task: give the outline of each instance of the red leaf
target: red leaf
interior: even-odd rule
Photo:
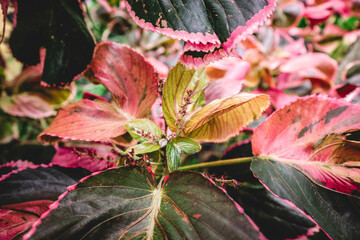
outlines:
[[[316,183],[343,193],[350,193],[355,190],[360,192],[360,171],[358,167],[360,166],[360,151],[358,142],[347,140],[350,130],[360,129],[360,105],[351,104],[341,100],[315,96],[302,98],[291,104],[277,111],[261,125],[255,131],[253,137],[253,151],[254,155],[268,156],[275,161],[281,162],[297,169],[314,181]]]
[[[37,201],[33,201],[16,204],[4,205],[0,208],[0,239],[4,240],[13,239],[19,236],[27,231],[36,220],[38,220],[41,214],[48,210],[48,206],[54,201],[46,200],[41,200]]]
[[[143,56],[129,47],[120,44],[108,42],[104,42],[97,45],[91,62],[89,68],[97,79],[106,87],[108,88],[113,98],[118,106],[123,111],[137,118],[147,117],[150,112],[151,107],[157,96],[157,82],[154,68],[151,64],[147,62]]]
[[[109,103],[100,100],[96,101],[82,100],[71,104],[59,110],[58,114],[51,125],[39,135],[38,139],[41,141],[52,141],[60,139],[58,138],[68,139],[90,141],[101,141],[108,142],[110,138],[118,137],[126,132],[124,125],[129,119],[125,114],[115,109],[115,107]]]

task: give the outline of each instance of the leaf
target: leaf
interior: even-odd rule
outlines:
[[[195,112],[186,123],[184,131],[184,135],[195,140],[208,142],[213,141],[218,142],[225,141],[234,136],[244,127],[252,121],[258,118],[261,114],[269,105],[269,97],[264,94],[258,95],[246,93],[242,93],[222,99],[217,99]]]
[[[167,0],[163,1],[155,0],[150,0],[145,3],[141,1],[129,0],[124,3],[131,16],[138,25],[146,30],[154,31],[165,35],[169,37],[185,41],[194,44],[191,50],[193,55],[188,54],[187,57],[191,58],[182,62],[198,66],[207,61],[204,55],[212,52],[216,49],[222,49],[223,53],[211,55],[212,61],[216,58],[229,55],[235,48],[235,44],[239,39],[243,39],[246,35],[251,34],[268,19],[275,7],[275,1],[271,0],[265,1],[261,0],[243,1],[221,0],[217,1],[212,0],[174,1]]]
[[[172,141],[168,143],[166,147],[166,155],[168,168],[170,172],[175,171],[180,165],[181,160],[180,158],[181,154],[181,150],[179,146],[173,142]]]
[[[39,219],[41,214],[48,210],[48,206],[54,201],[44,200],[34,201],[17,204],[4,205],[0,207],[0,238],[4,240],[13,239],[20,239],[27,230],[31,227],[34,222]]]
[[[190,113],[195,110],[198,99],[202,95],[204,87],[207,85],[207,80],[206,75],[204,69],[199,70],[197,71],[190,69],[185,68],[182,64],[178,63],[175,67],[170,70],[168,77],[164,85],[163,99],[163,103],[162,107],[164,116],[167,124],[172,131],[176,132],[179,124],[179,121]]]
[[[338,193],[315,184],[306,176],[294,168],[270,158],[263,158],[254,157],[251,168],[255,175],[260,178],[265,187],[270,188],[273,193],[281,198],[289,201],[298,208],[304,211],[311,216],[322,229],[333,239],[355,240],[358,239],[360,226],[360,202],[359,197],[342,194]]]
[[[301,2],[287,2],[280,4],[276,9],[273,15],[273,19],[272,23],[275,27],[280,28],[284,28],[287,30],[292,27],[296,27],[299,23],[301,19],[304,15],[305,9],[304,4]]]
[[[55,204],[51,208],[50,213],[35,224],[33,228],[25,238],[38,239],[79,239],[83,238],[92,239],[208,239],[258,239],[261,235],[237,205],[222,191],[201,174],[186,172],[173,172],[161,183],[157,183],[149,172],[143,168],[120,168],[108,170],[83,180],[73,188]]]
[[[11,96],[3,97],[1,98],[0,107],[3,111],[11,115],[21,117],[28,117],[36,119],[45,118],[51,116],[56,115],[56,112],[53,106],[52,106],[47,102],[42,99],[42,98],[35,94],[27,93],[21,93],[23,94],[18,94]]]
[[[290,201],[312,217],[333,239],[352,239],[359,234],[358,229],[360,223],[359,214],[350,209],[358,207],[360,203],[358,197],[360,185],[359,157],[358,138],[352,139],[357,133],[356,129],[360,129],[360,105],[350,104],[340,100],[316,96],[310,96],[301,99],[277,111],[255,130],[253,137],[253,154],[260,156],[254,158],[251,168],[256,176],[277,195]],[[338,222],[347,222],[346,227]]]
[[[328,90],[333,86],[336,75],[337,74],[338,66],[336,61],[326,54],[320,53],[307,53],[293,58],[289,60],[284,64],[281,65],[280,70],[281,74],[279,76],[277,84],[277,88],[284,89],[293,87],[297,87],[302,84],[306,79],[311,81],[313,90],[317,88]]]
[[[236,164],[213,167],[207,170],[210,175],[220,179],[235,180],[235,181],[223,185],[227,192],[244,210],[260,229],[267,239],[301,239],[310,236],[319,231],[319,227],[309,218],[303,214],[300,210],[295,208],[272,194],[268,190],[263,187],[259,181],[250,170],[250,162],[247,161]],[[252,157],[251,140],[247,140],[238,143],[226,150],[225,154],[223,155],[222,159],[228,159]]]
[[[5,35],[6,20],[8,8],[10,4],[10,0],[0,0],[1,10],[2,10],[3,22],[2,34],[1,36],[0,43],[2,43],[4,39]]]
[[[246,75],[249,70],[251,66],[248,62],[240,60],[239,58],[228,58],[210,65],[206,67],[206,73],[209,78],[212,78],[212,80],[208,87],[205,89],[205,93],[206,103],[209,103],[214,100],[223,98],[237,94],[241,91]],[[219,74],[219,77],[216,77],[216,74]]]
[[[100,81],[110,92],[118,107],[132,116],[137,118],[148,117],[151,108],[157,97],[157,80],[154,69],[150,63],[148,63],[142,55],[129,47],[121,44],[109,42],[104,42],[96,45],[94,56],[88,69],[88,74],[92,75]]]
[[[51,163],[62,167],[73,168],[79,167],[87,169],[92,172],[101,171],[111,167],[116,167],[116,161],[118,156],[111,152],[112,147],[102,144],[97,144],[93,143],[89,144],[81,144],[77,144],[72,147],[63,147],[55,146],[56,150],[56,153],[52,159]]]
[[[182,137],[177,137],[170,141],[167,145],[166,151],[168,167],[170,172],[176,170],[180,165],[180,161],[181,161],[180,157],[182,153],[190,155],[195,153],[201,150],[201,145],[198,143],[188,138]]]
[[[153,121],[146,119],[137,119],[127,123],[125,126],[126,129],[133,138],[141,142],[152,141],[157,141],[162,138],[163,133],[159,126],[156,125]]]
[[[148,143],[147,142],[139,144],[138,144],[127,149],[127,152],[132,151],[133,148],[135,152],[135,154],[142,154],[154,152],[160,149],[162,147],[158,144],[153,142]]]
[[[78,1],[68,0],[43,0],[32,3],[26,0],[17,0],[18,12],[16,26],[11,35],[9,42],[13,55],[19,60],[25,64],[34,65],[40,61],[39,51],[41,47],[46,47],[46,55],[44,69],[42,79],[47,85],[64,85],[70,83],[76,75],[80,74],[84,70],[91,59],[94,47],[94,41],[88,30],[84,20],[83,12],[80,8]]]
[[[35,168],[31,167],[21,171],[15,171],[5,179],[0,182],[0,205],[12,204],[40,200],[56,200],[60,194],[66,191],[67,186],[75,184],[80,179],[90,174],[90,172],[84,169],[76,168],[64,168],[56,166],[48,166],[38,166]]]
[[[66,139],[90,141],[99,141],[108,142],[111,138],[115,138],[127,132],[124,126],[129,119],[120,112],[115,109],[111,104],[103,101],[99,101],[81,100],[81,101],[70,104],[59,110],[58,114],[50,126],[41,133],[38,137],[39,141],[48,142],[58,141],[60,139]]]
[[[3,144],[8,143],[17,138],[18,138],[18,130],[16,122],[15,122],[11,119],[8,118],[4,116],[0,116],[0,126],[1,124],[0,133],[0,143]],[[0,107],[3,100],[3,98],[0,103]]]
[[[353,147],[339,138],[336,140],[339,135],[352,129],[360,129],[360,106],[352,104],[339,100],[322,97],[311,96],[311,97],[302,98],[292,104],[280,109],[254,131],[253,140],[253,154],[261,156],[269,156],[273,159],[295,168],[300,171],[316,183],[328,188],[341,192],[349,194],[355,194],[360,191],[360,171],[358,170],[359,162],[359,149]],[[342,152],[346,149],[346,153]]]

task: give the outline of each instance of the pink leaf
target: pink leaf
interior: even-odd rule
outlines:
[[[104,86],[108,88],[114,100],[118,106],[123,111],[137,118],[147,117],[154,102],[157,96],[157,82],[155,72],[153,66],[145,60],[143,56],[129,47],[120,44],[108,42],[103,42],[96,46],[93,58],[88,69],[91,70],[94,75]]]
[[[70,104],[59,110],[58,114],[50,126],[39,135],[38,139],[41,141],[54,141],[60,138],[65,139],[92,141],[99,141],[108,142],[110,138],[118,137],[126,132],[124,125],[129,119],[125,114],[117,110],[116,110],[114,106],[109,103],[100,100],[96,101],[84,100]]]
[[[336,76],[338,67],[337,62],[326,54],[320,53],[308,53],[293,58],[288,61],[280,67],[281,74],[279,75],[277,84],[277,88],[282,89],[297,87],[302,84],[304,80],[311,80],[313,85],[313,89],[319,86],[326,90],[330,89]]]
[[[116,161],[117,156],[111,152],[112,148],[108,146],[100,144],[88,144],[83,146],[79,145],[75,148],[71,147],[56,147],[56,153],[53,158],[52,163],[53,164],[64,167],[69,167],[74,168],[78,167],[85,168],[93,172],[100,171],[107,169],[107,168],[116,167],[115,159]],[[108,161],[113,159],[113,162]]]
[[[255,130],[252,141],[254,155],[268,156],[277,161],[281,162],[297,169],[303,173],[315,182],[326,187],[345,193],[350,193],[355,190],[360,192],[360,157],[359,143],[356,141],[351,141],[347,138],[357,129],[360,129],[360,105],[351,104],[339,99],[333,99],[320,96],[308,96],[310,97],[301,98],[295,102],[277,111]]]
[[[210,84],[205,90],[206,103],[209,103],[214,100],[217,99],[225,98],[240,92],[246,75],[250,68],[250,64],[246,61],[242,61],[238,58],[228,58],[215,63],[210,65],[206,69],[207,76],[214,79]],[[215,79],[217,74],[222,77]]]
[[[16,204],[4,205],[0,208],[0,239],[5,240],[15,239],[15,237],[19,237],[29,229],[32,225],[34,223],[39,219],[39,216],[47,210],[48,210],[48,206],[54,201],[46,200],[38,200],[40,201],[35,201],[20,203]]]

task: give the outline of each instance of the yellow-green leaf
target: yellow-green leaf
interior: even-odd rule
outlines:
[[[170,129],[174,132],[178,129],[177,124],[179,120],[190,113],[195,110],[200,96],[202,96],[204,88],[207,84],[207,78],[204,69],[196,71],[192,69],[188,69],[179,63],[169,72],[169,74],[164,86],[163,101],[163,111],[165,119]],[[190,99],[187,103],[186,98]]]
[[[131,121],[126,124],[125,127],[131,136],[135,139],[141,142],[159,140],[162,136],[162,131],[160,127],[156,125],[153,121],[146,119],[138,119]]]
[[[160,149],[160,145],[152,142],[153,143],[143,143],[139,144],[127,149],[127,152],[130,152],[133,148],[135,153],[136,154],[143,154],[147,153],[154,152]]]
[[[220,142],[225,141],[234,136],[244,127],[261,115],[264,110],[269,106],[269,97],[264,94],[258,94],[242,93],[227,98],[215,100],[194,113],[186,123],[184,131],[185,136],[198,141],[206,141]]]

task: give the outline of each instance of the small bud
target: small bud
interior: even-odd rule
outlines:
[[[168,142],[167,140],[163,138],[164,139],[160,139],[159,142],[159,144],[161,147],[162,148],[166,146]]]

